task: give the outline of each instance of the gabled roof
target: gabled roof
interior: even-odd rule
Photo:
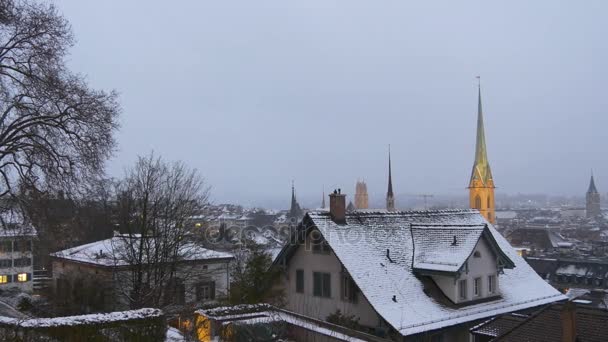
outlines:
[[[498,232],[475,210],[449,210],[445,211],[423,211],[419,212],[359,211],[346,214],[346,224],[335,224],[326,210],[307,213],[289,244],[282,249],[274,264],[287,263],[304,238],[306,232],[316,228],[329,244],[337,258],[347,270],[363,294],[379,315],[404,336],[433,330],[545,304],[566,298],[537,275]],[[413,269],[414,241],[411,229],[412,225],[483,226],[487,224],[489,233],[505,256],[516,266],[512,269],[506,269],[500,277],[501,297],[496,300],[460,307],[444,305],[426,293],[421,276],[416,274]]]
[[[461,273],[463,270],[464,265],[473,252],[478,243],[482,238],[486,240],[494,253],[500,265],[507,268],[513,268],[514,264],[501,250],[486,225],[464,225],[460,226],[446,225],[412,225],[411,229],[414,253],[413,260],[413,270],[420,272]]]

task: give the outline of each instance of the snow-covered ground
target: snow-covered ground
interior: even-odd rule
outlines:
[[[166,337],[165,342],[180,342],[185,341],[184,337],[179,330],[176,329],[172,327],[169,327],[166,333]]]

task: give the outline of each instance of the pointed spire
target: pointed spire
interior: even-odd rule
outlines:
[[[388,188],[386,198],[386,209],[390,211],[394,211],[395,209],[395,203],[393,190],[392,181],[391,159],[390,150],[390,144],[389,147],[389,155],[388,176]]]
[[[475,160],[472,171],[469,187],[474,187],[474,180],[480,180],[483,186],[494,186],[489,182],[493,181],[491,170],[487,156],[483,118],[480,84],[479,82],[478,89],[478,107],[477,130]]]
[[[293,208],[294,204],[298,201],[296,201],[295,190],[294,180],[292,180],[292,193],[291,204]]]
[[[389,158],[388,167],[388,188],[387,195],[393,196],[392,178],[391,165],[390,144],[389,143],[389,150],[388,154]]]
[[[591,175],[589,187],[587,193],[598,193],[597,189],[595,185],[593,173],[593,171],[592,170]]]
[[[296,199],[296,196],[294,182],[292,179],[292,193],[290,210],[289,215],[290,217],[299,219],[301,214],[301,209]]]
[[[325,207],[325,199],[324,186],[323,188],[323,193],[322,197],[321,208],[324,209]]]

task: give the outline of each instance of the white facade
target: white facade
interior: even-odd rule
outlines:
[[[33,243],[33,235],[7,235],[0,236],[0,289],[17,288],[24,292],[30,293],[33,292],[33,255],[32,251]]]

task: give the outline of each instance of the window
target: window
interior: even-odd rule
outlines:
[[[481,253],[479,251],[475,251],[473,255],[475,258],[479,258],[481,257]]]
[[[490,197],[488,197],[487,200],[487,208],[491,208]]]
[[[12,260],[10,259],[0,259],[0,268],[8,268],[12,267]]]
[[[299,293],[304,293],[304,271],[300,269],[299,269],[297,270],[296,271],[296,292]]]
[[[0,284],[4,284],[9,282],[9,277],[11,276],[7,275],[0,275]]]
[[[326,242],[318,231],[313,231],[310,235],[310,241],[312,245],[312,249],[313,253],[320,254],[328,254],[331,252],[331,248],[330,248],[328,243]]]
[[[491,275],[489,276],[488,277],[488,291],[489,293],[493,293],[495,292],[496,282],[496,277],[495,275]]]
[[[215,299],[215,282],[205,282],[201,283],[196,284],[196,300],[198,301],[213,300]]]
[[[165,304],[185,304],[185,288],[184,284],[182,280],[178,278],[173,278],[167,285],[165,291]]]
[[[318,297],[331,298],[331,277],[329,273],[313,272],[313,295]]]
[[[477,297],[481,295],[481,278],[475,278],[474,281],[474,295]]]
[[[30,278],[29,273],[20,273],[18,274],[17,275],[17,281],[20,282],[27,282]]]
[[[0,244],[0,252],[12,252],[12,241],[1,241]]]
[[[475,204],[474,208],[477,209],[481,209],[481,198],[478,194],[478,196],[476,196],[475,200]]]
[[[15,241],[14,251],[27,252],[31,251],[32,249],[32,247],[31,240],[18,240],[20,241]]]
[[[342,274],[341,287],[341,296],[344,301],[352,302],[352,303],[356,302],[358,288],[350,276],[345,272]]]
[[[14,259],[13,263],[14,267],[22,267],[31,266],[31,259],[29,258],[16,258],[18,259]]]
[[[459,298],[462,299],[467,299],[467,281],[466,279],[464,280],[460,280],[459,283]]]

